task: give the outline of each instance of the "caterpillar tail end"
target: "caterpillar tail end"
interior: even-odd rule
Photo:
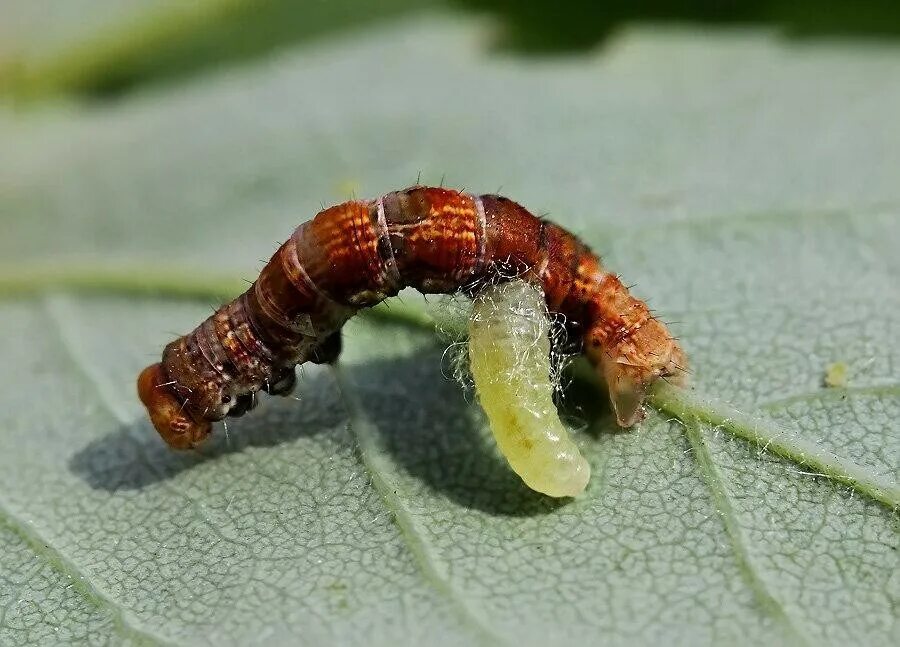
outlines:
[[[140,374],[137,381],[137,390],[139,398],[146,408],[152,423],[164,441],[171,447],[177,449],[191,449],[202,443],[211,434],[212,426],[211,421],[194,419],[190,412],[168,387],[168,381],[159,362],[145,368]]]
[[[672,384],[684,387],[687,382],[687,364],[684,352],[678,345],[672,344],[664,360],[655,365],[648,367],[637,365],[605,355],[600,362],[600,370],[609,390],[610,401],[620,427],[629,428],[642,420],[645,416],[644,403],[650,386],[658,379],[665,379]]]

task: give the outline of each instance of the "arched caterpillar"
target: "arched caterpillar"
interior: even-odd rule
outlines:
[[[474,297],[487,285],[519,277],[540,287],[548,310],[565,317],[568,338],[577,341],[605,379],[619,424],[626,427],[640,420],[646,388],[659,377],[683,378],[685,358],[678,344],[642,301],[632,297],[616,275],[605,271],[597,257],[571,233],[497,194],[477,196],[442,188],[415,186],[371,200],[353,200],[324,210],[300,226],[276,252],[247,291],[219,309],[192,332],[166,345],[160,362],[143,369],[137,381],[138,392],[158,433],[174,448],[192,448],[210,436],[213,422],[244,414],[256,405],[256,393],[288,394],[295,383],[294,366],[308,361],[319,363],[334,361],[340,352],[340,330],[345,321],[362,308],[373,306],[407,286],[425,293],[464,293]]]

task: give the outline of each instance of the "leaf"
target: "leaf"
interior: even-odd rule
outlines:
[[[3,367],[0,371],[0,644],[79,640],[187,644],[305,643],[428,644],[515,643],[703,644],[780,642],[894,644],[898,629],[898,511],[727,432],[744,419],[856,464],[873,478],[896,485],[900,463],[898,356],[898,198],[900,55],[895,49],[834,44],[788,46],[763,32],[632,31],[593,57],[539,62],[484,58],[480,25],[436,19],[406,23],[211,77],[189,86],[144,94],[107,108],[0,119],[10,147],[0,157],[0,253],[7,262],[67,267],[129,263],[152,269],[120,279],[137,287],[184,266],[204,275],[244,273],[247,279],[296,224],[348,192],[372,196],[413,182],[447,180],[473,191],[502,191],[584,236],[674,326],[690,356],[695,391],[742,412],[717,427],[702,417],[653,414],[634,431],[618,433],[599,392],[580,389],[569,404],[588,424],[576,437],[595,474],[584,496],[561,506],[526,490],[493,450],[481,412],[441,371],[442,347],[428,331],[359,317],[348,326],[340,376],[317,367],[305,369],[300,401],[270,400],[199,455],[170,453],[156,438],[133,394],[135,376],[174,332],[189,330],[210,311],[205,303],[38,292],[42,279],[0,306]],[[848,387],[824,388],[823,373],[833,361],[848,365]]]

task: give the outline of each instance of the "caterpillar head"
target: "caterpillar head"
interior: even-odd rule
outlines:
[[[160,364],[156,363],[144,369],[140,374],[137,381],[138,394],[147,411],[154,426],[165,442],[170,446],[177,449],[188,449],[196,447],[210,435],[212,426],[210,421],[195,418],[191,412],[169,387],[168,382]]]

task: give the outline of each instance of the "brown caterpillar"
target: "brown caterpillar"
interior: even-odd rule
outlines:
[[[564,315],[569,339],[581,342],[585,353],[605,379],[619,424],[627,428],[642,418],[642,403],[648,386],[659,377],[684,378],[684,352],[642,301],[632,297],[616,275],[604,271],[597,256],[565,229],[533,215],[514,201],[495,195],[476,196],[449,189],[416,186],[369,201],[354,200],[324,210],[300,226],[272,257],[252,286],[189,333],[166,345],[161,361],[144,369],[137,380],[138,393],[161,437],[174,448],[193,448],[209,436],[213,422],[241,415],[255,406],[257,391],[286,395],[294,388],[296,364],[332,362],[340,354],[340,328],[357,310],[374,305],[410,286],[424,293],[477,293],[480,286],[518,276],[541,287],[549,310]]]

